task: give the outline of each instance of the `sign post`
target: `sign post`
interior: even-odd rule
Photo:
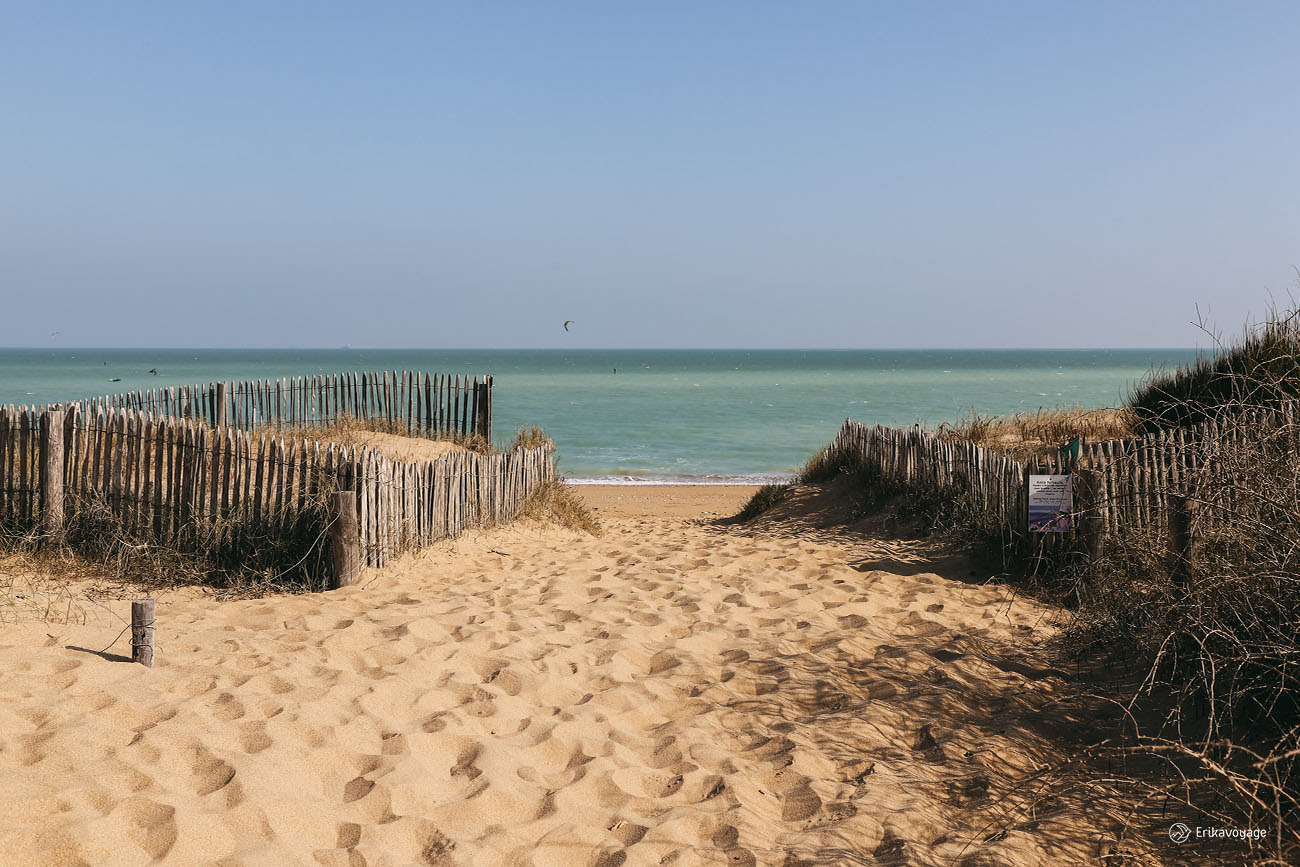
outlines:
[[[1067,474],[1060,475],[1030,475],[1028,494],[1028,528],[1029,532],[1052,533],[1068,532],[1071,528],[1071,514],[1073,510],[1071,476]]]

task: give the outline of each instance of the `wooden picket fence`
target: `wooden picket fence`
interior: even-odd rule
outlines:
[[[908,491],[941,492],[968,497],[970,507],[1013,532],[1022,532],[1027,505],[1024,487],[1025,468],[1013,459],[970,443],[945,441],[918,426],[907,430],[867,425],[847,420],[827,449],[826,458],[831,464],[874,471],[886,481]]]
[[[229,427],[213,428],[198,421],[124,409],[83,410],[75,404],[62,411],[24,407],[0,407],[0,525],[9,533],[52,532],[50,514],[73,519],[78,508],[107,509],[126,536],[171,547],[205,531],[218,533],[233,521],[251,521],[271,535],[293,526],[295,517],[334,490],[355,490],[356,518],[365,565],[382,566],[397,554],[481,526],[511,520],[531,491],[555,475],[552,445],[488,455],[459,451],[425,462],[396,462],[370,449],[289,438]]]
[[[903,430],[846,421],[827,451],[827,460],[843,466],[868,468],[905,490],[940,492],[959,498],[981,518],[995,523],[1012,536],[1027,536],[1028,475],[1034,474],[1064,474],[1086,470],[1094,471],[1097,489],[1091,503],[1076,503],[1076,511],[1100,515],[1104,534],[1113,535],[1124,529],[1168,533],[1176,499],[1198,496],[1191,483],[1201,472],[1212,468],[1225,452],[1266,436],[1285,435],[1280,447],[1300,456],[1300,406],[1291,402],[1269,411],[1251,411],[1140,437],[1083,444],[1080,455],[1071,462],[1056,454],[1023,462],[967,442],[945,440],[919,427]]]
[[[185,418],[202,421],[213,427],[232,427],[249,430],[271,427],[278,429],[327,425],[345,418],[382,421],[413,436],[480,435],[490,442],[492,426],[492,376],[451,375],[412,371],[369,371],[149,389],[103,396],[76,402],[84,415],[112,409],[127,409],[160,417]]]

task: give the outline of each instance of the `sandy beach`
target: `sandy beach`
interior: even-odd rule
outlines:
[[[579,487],[604,526],[599,538],[533,522],[477,532],[365,573],[360,584],[333,593],[223,601],[190,589],[158,596],[158,667],[129,664],[129,635],[119,637],[130,598],[76,603],[71,624],[20,616],[0,629],[0,865],[586,865],[733,864],[1038,865],[1090,862],[1108,829],[1095,803],[1043,796],[1038,774],[1061,761],[1086,724],[1062,697],[1063,681],[1036,649],[1052,632],[1053,612],[982,579],[963,558],[826,520],[833,507],[814,498],[749,524],[727,524],[752,488]]]

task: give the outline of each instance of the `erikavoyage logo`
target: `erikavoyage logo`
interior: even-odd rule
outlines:
[[[1193,838],[1200,839],[1223,839],[1260,840],[1266,835],[1266,830],[1255,828],[1250,829],[1236,828],[1200,827],[1192,828],[1182,822],[1172,824],[1168,831],[1169,838],[1175,843],[1181,844]]]

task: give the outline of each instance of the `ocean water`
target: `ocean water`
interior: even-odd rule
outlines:
[[[519,426],[540,425],[557,443],[561,470],[570,480],[652,484],[668,482],[761,482],[785,477],[831,440],[845,418],[897,426],[949,422],[973,409],[994,414],[1068,406],[1112,406],[1122,401],[1133,384],[1156,369],[1173,367],[1194,359],[1194,350],[581,350],[194,350],[0,349],[0,404],[42,404],[140,388],[359,370],[416,370],[494,375],[494,438],[503,445]]]

